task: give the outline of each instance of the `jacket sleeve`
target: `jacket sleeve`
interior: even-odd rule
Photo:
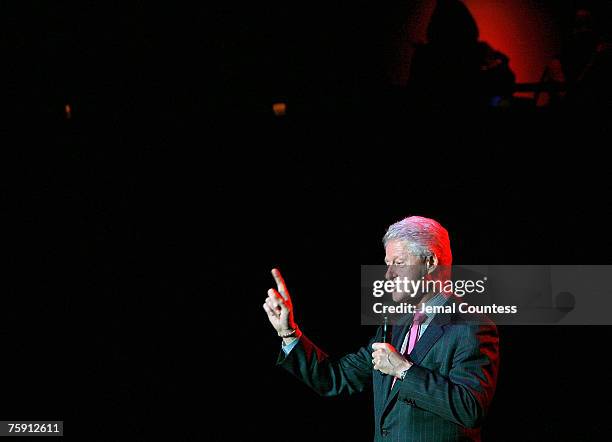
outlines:
[[[487,325],[465,324],[457,326],[457,345],[455,350],[451,369],[447,377],[421,366],[415,364],[408,371],[400,386],[398,397],[401,402],[409,403],[433,413],[445,419],[468,428],[479,427],[487,411],[494,394],[499,362],[499,341],[496,327],[492,323]]]
[[[333,360],[304,335],[300,337],[298,344],[286,356],[281,349],[277,364],[291,373],[320,395],[325,396],[349,395],[354,393],[363,391],[371,382],[373,367],[371,362],[372,344],[382,337],[382,332],[380,327],[374,338],[370,340],[367,346],[361,347],[357,352],[349,354],[337,360]]]

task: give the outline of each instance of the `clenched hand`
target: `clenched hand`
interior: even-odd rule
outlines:
[[[399,377],[403,371],[410,368],[412,364],[405,358],[389,343],[374,343],[372,346],[373,350],[372,357],[373,368],[383,373]]]

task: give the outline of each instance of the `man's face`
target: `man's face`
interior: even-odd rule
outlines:
[[[424,259],[415,256],[409,253],[405,241],[397,240],[390,240],[385,247],[385,262],[387,266],[387,271],[385,277],[388,280],[405,279],[416,281],[420,280],[426,272],[424,263]],[[413,298],[409,292],[403,291],[393,291],[392,298],[394,302],[408,302],[415,303],[419,301],[423,293],[417,293]]]

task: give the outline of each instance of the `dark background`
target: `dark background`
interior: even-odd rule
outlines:
[[[270,268],[279,266],[295,299],[296,318],[304,331],[326,351],[335,356],[362,346],[373,331],[359,325],[359,307],[350,292],[362,264],[382,264],[381,238],[387,225],[413,213],[433,217],[449,229],[456,264],[610,264],[608,231],[612,215],[607,154],[610,128],[605,110],[555,111],[522,106],[476,114],[427,115],[406,107],[401,90],[389,80],[403,2],[385,9],[365,2],[349,5],[223,4],[212,10],[182,5],[155,6],[144,2],[78,3],[16,2],[2,5],[2,180],[6,203],[4,313],[0,329],[5,349],[2,419],[65,419],[67,434],[86,440],[200,440],[370,439],[373,423],[370,393],[349,399],[321,399],[274,366],[279,345],[261,307],[271,283]],[[501,368],[497,394],[482,434],[489,440],[606,440],[611,430],[605,404],[612,383],[606,361],[611,328],[599,326],[501,328]],[[561,29],[567,25],[574,3],[542,2]],[[270,106],[279,99],[288,103],[287,116],[275,118]],[[64,105],[73,108],[67,120]]]

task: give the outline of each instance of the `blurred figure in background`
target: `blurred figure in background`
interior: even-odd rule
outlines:
[[[408,87],[410,99],[417,108],[437,111],[442,110],[454,110],[477,109],[502,105],[511,99],[514,89],[515,77],[509,66],[509,60],[507,56],[491,47],[485,42],[479,41],[479,30],[473,17],[465,5],[460,0],[438,0],[427,30],[427,43],[418,46],[413,57]]]

